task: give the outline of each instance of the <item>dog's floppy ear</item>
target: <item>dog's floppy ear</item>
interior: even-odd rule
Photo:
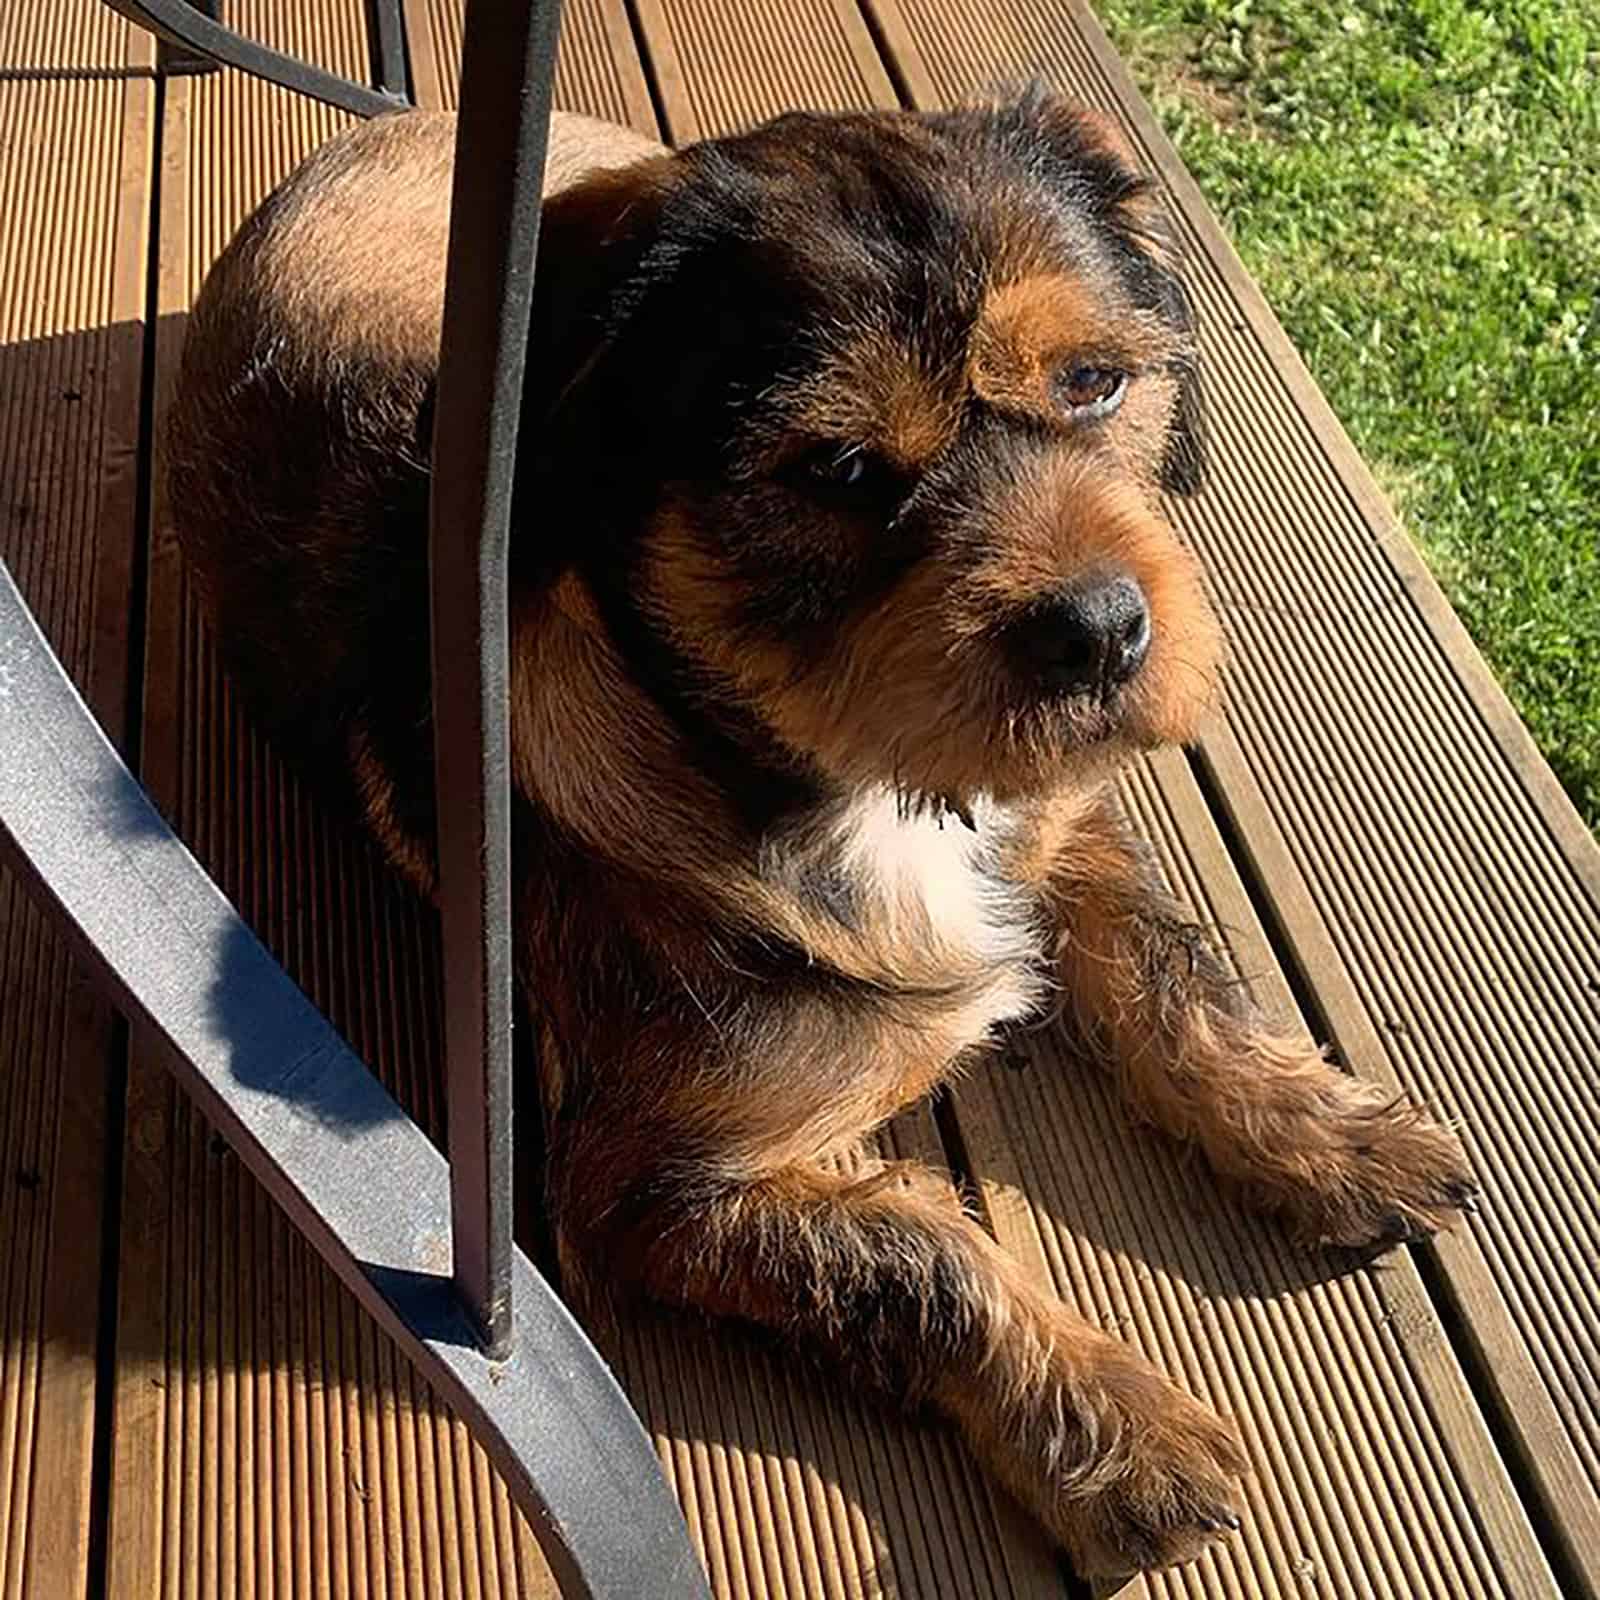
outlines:
[[[672,183],[674,158],[665,153],[622,166],[594,170],[546,199],[542,209],[529,342],[519,425],[518,467],[513,500],[513,525],[529,533],[513,540],[511,554],[518,580],[542,585],[566,566],[575,552],[568,538],[583,531],[584,520],[551,503],[552,468],[565,479],[580,445],[603,468],[607,439],[622,427],[610,428],[583,403],[623,320],[619,307],[657,235],[664,197]]]
[[[1175,409],[1160,469],[1161,486],[1172,493],[1193,496],[1205,485],[1208,460],[1207,433],[1204,400],[1197,359],[1192,355],[1172,363],[1177,390]]]
[[[542,425],[583,382],[617,332],[623,312],[619,302],[659,231],[660,214],[674,176],[675,158],[665,153],[622,166],[595,171],[545,200],[542,212],[530,345],[529,391],[524,400],[524,424]]]
[[[1204,398],[1199,368],[1196,318],[1192,298],[1174,259],[1155,267],[1158,308],[1164,320],[1185,335],[1184,349],[1168,365],[1176,386],[1176,401],[1160,468],[1161,486],[1171,493],[1195,495],[1205,484],[1208,449]]]
[[[1174,414],[1160,469],[1162,487],[1174,493],[1193,494],[1203,486],[1206,467],[1206,425],[1198,362],[1195,307],[1183,277],[1176,234],[1155,182],[1142,171],[1132,144],[1118,123],[1099,111],[1071,103],[1037,85],[1021,95],[1012,112],[1036,138],[1038,159],[1075,204],[1086,207],[1118,249],[1124,277],[1139,303],[1158,314],[1181,339],[1181,349],[1169,365],[1177,390]]]
[[[545,449],[561,452],[561,473],[572,483],[572,468],[587,462],[594,474],[585,489],[610,503],[630,485],[648,487],[665,462],[681,474],[694,472],[693,455],[716,447],[696,402],[749,350],[754,315],[745,278],[727,264],[737,242],[751,239],[763,196],[762,182],[711,141],[587,178],[545,204],[539,270],[535,288],[535,358],[547,371],[524,391],[523,422]]]
[[[1169,327],[1182,335],[1182,345],[1168,365],[1176,386],[1176,400],[1160,468],[1161,487],[1175,494],[1193,495],[1203,487],[1207,466],[1207,435],[1194,303],[1184,277],[1174,229],[1151,179],[1140,179],[1143,186],[1136,201],[1120,206],[1109,222],[1138,254],[1137,274],[1154,308]]]

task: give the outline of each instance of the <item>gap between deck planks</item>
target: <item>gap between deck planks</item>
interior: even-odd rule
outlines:
[[[128,586],[133,567],[153,88],[151,51],[119,20],[85,3],[36,16],[19,8],[0,18],[0,524],[0,552],[68,669],[112,738],[123,737],[127,704]],[[121,1069],[119,1031],[108,1009],[84,988],[62,942],[16,880],[0,872],[0,1250],[6,1263],[0,1287],[0,1595],[50,1600],[84,1592],[92,1561],[96,1401],[103,1207],[112,1159],[107,1123]]]

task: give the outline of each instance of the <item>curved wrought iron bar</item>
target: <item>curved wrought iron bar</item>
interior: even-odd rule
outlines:
[[[114,10],[186,54],[208,58],[217,64],[238,69],[365,118],[407,108],[411,104],[402,92],[387,92],[355,83],[246,38],[196,9],[188,0],[102,0]],[[392,84],[398,55],[394,42],[396,32],[391,21],[379,30],[383,46],[382,66],[385,78]],[[403,91],[403,74],[398,81]]]
[[[91,716],[0,563],[0,848],[73,937],[79,956],[122,1011],[160,1045],[177,1079],[311,1243],[482,1441],[532,1525],[565,1594],[611,1600],[680,1600],[707,1595],[704,1576],[648,1440],[624,1395],[576,1322],[521,1252],[514,1253],[515,1341],[506,1361],[487,1359],[451,1279],[450,1177],[446,1161],[272,958],[150,802]]]

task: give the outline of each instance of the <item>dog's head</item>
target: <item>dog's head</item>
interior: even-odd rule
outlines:
[[[797,116],[589,182],[547,204],[541,293],[544,381],[530,395],[524,425],[549,469],[528,474],[547,498],[561,482],[573,499],[529,506],[530,521],[570,531],[537,539],[542,559],[579,568],[625,655],[698,714],[730,718],[835,782],[888,781],[932,795],[1023,794],[1129,748],[1188,737],[1216,679],[1219,637],[1194,564],[1159,511],[1158,490],[1193,491],[1203,468],[1192,314],[1155,196],[1115,129],[1096,115],[1035,92],[1013,103],[936,115]]]

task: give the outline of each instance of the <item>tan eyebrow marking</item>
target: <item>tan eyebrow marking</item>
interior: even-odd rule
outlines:
[[[958,374],[944,380],[929,372],[913,351],[889,333],[874,331],[859,336],[802,386],[791,414],[792,426],[799,432],[819,438],[861,443],[908,471],[923,466],[950,444],[960,426],[962,397]]]
[[[971,382],[975,394],[998,409],[1056,419],[1062,415],[1052,389],[1062,365],[1072,358],[1136,369],[1159,359],[1167,342],[1147,320],[1128,308],[1121,295],[1104,293],[1088,282],[1059,272],[1030,274],[991,288],[982,306],[971,344]]]

